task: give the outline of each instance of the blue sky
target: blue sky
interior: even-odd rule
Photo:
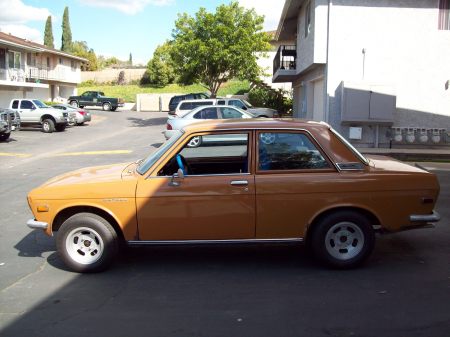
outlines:
[[[64,7],[68,6],[73,40],[87,41],[89,47],[94,49],[97,55],[114,56],[127,61],[131,52],[135,63],[141,63],[146,64],[151,57],[156,46],[169,39],[178,13],[188,12],[191,16],[196,13],[200,7],[204,7],[210,11],[214,11],[217,6],[231,1],[218,0],[62,0],[0,0],[0,30],[31,40],[42,43],[45,21],[48,15],[52,15],[53,33],[55,41],[55,47],[59,49],[61,42],[61,26]],[[284,2],[283,0],[239,0],[240,4],[247,8],[254,8],[260,14],[266,16],[265,30],[275,30]]]

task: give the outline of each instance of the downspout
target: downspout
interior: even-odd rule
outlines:
[[[327,24],[327,37],[326,54],[325,75],[325,94],[326,98],[325,117],[325,121],[330,124],[330,101],[328,91],[328,79],[329,57],[329,52],[330,30],[330,13],[332,4],[332,0],[328,0]]]

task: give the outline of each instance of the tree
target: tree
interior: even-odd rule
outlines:
[[[142,79],[140,84],[152,84],[161,87],[163,87],[175,81],[175,72],[173,60],[172,60],[170,51],[171,49],[171,43],[167,41],[163,44],[158,46],[155,50],[152,59],[148,63],[147,70]]]
[[[44,45],[50,48],[54,48],[54,41],[52,27],[52,21],[51,16],[48,16],[45,26],[44,37]]]
[[[88,63],[86,64],[82,64],[81,69],[83,71],[93,71],[98,70],[99,66],[97,57],[93,49],[89,48],[86,42],[84,41],[74,41],[72,44],[71,54],[88,59]]]
[[[208,89],[214,98],[222,83],[234,78],[253,81],[263,72],[257,64],[258,54],[264,57],[266,51],[270,50],[269,35],[262,31],[264,19],[262,16],[258,16],[254,10],[248,10],[239,6],[238,2],[233,2],[228,5],[222,5],[217,8],[215,13],[208,13],[203,7],[192,17],[185,13],[178,16],[172,35],[173,39],[171,53],[177,71],[180,75],[179,82],[183,84],[200,83]]]
[[[132,55],[130,52],[129,59],[129,65],[132,66],[133,64]]]
[[[64,10],[62,25],[62,39],[61,50],[65,52],[71,52],[72,46],[72,37],[69,19],[69,10],[67,6],[66,6]]]

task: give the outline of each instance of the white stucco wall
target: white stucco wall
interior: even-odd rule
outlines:
[[[330,97],[334,97],[337,89],[342,81],[347,81],[376,84],[391,88],[392,92],[397,98],[397,107],[398,111],[423,112],[450,116],[450,89],[445,91],[445,84],[450,78],[450,31],[438,31],[438,9],[436,0],[418,1],[400,1],[384,0],[375,2],[364,0],[336,0],[331,7],[327,91]],[[339,108],[337,104],[331,106],[330,113],[339,113]],[[397,123],[408,123],[405,113],[405,120]],[[364,48],[365,54],[361,53]]]

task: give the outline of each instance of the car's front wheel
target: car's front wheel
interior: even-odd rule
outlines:
[[[67,219],[62,225],[58,232],[57,241],[57,245],[58,251],[63,261],[71,270],[83,273],[98,272],[107,268],[111,263],[118,252],[119,246],[117,234],[112,226],[103,218],[95,214],[89,213],[78,213]]]
[[[52,119],[48,118],[48,119],[43,120],[42,125],[42,129],[44,133],[51,133],[55,131],[55,123]]]
[[[78,102],[75,100],[71,101],[70,100],[70,105],[76,108],[80,107],[79,106]]]
[[[0,136],[0,141],[4,141],[8,140],[10,136],[10,132],[8,133],[1,133]]]
[[[335,268],[347,269],[356,267],[364,262],[370,255],[373,250],[375,242],[375,234],[371,223],[367,217],[360,213],[352,211],[338,211],[322,218],[312,230],[311,240],[310,244],[315,256],[328,265]]]

